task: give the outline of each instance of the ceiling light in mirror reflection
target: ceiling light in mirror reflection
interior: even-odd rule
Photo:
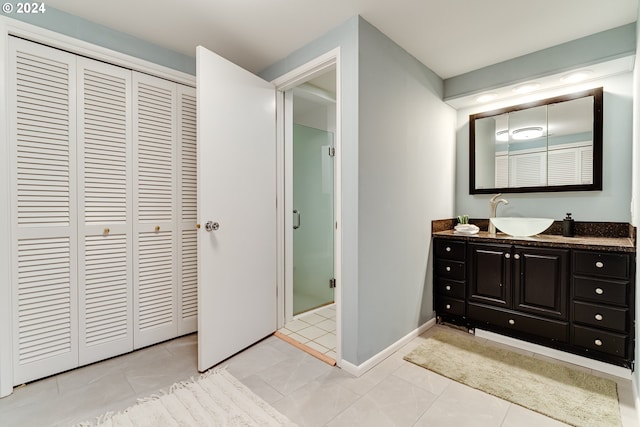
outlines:
[[[536,82],[530,82],[532,83],[528,83],[517,86],[513,89],[513,91],[519,94],[525,94],[533,92],[540,88],[540,84]]]
[[[486,93],[488,94],[483,94],[479,96],[476,98],[477,102],[482,103],[486,103],[491,101],[497,98],[498,95],[494,93]]]
[[[593,73],[591,70],[581,70],[579,71],[573,72],[562,77],[561,79],[564,83],[568,83],[571,84],[581,82],[589,78]]]
[[[543,127],[537,126],[529,127],[516,129],[512,131],[512,138],[515,140],[526,140],[538,138],[542,137],[544,135],[544,131]]]

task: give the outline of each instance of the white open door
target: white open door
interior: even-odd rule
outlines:
[[[269,83],[202,47],[197,47],[198,218],[202,226],[198,234],[198,370],[203,371],[276,331],[276,171],[275,88]]]

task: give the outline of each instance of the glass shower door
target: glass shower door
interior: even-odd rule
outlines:
[[[333,237],[334,209],[334,170],[333,159],[328,152],[333,145],[333,133],[305,126],[294,124],[293,129],[293,285],[293,314],[296,315],[333,302],[334,292],[330,285],[330,281],[333,277],[334,245]]]

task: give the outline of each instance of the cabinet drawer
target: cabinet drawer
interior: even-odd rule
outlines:
[[[581,277],[574,277],[573,281],[574,291],[574,298],[584,300],[600,303],[615,304],[624,306],[628,306],[627,293],[628,295],[628,282],[620,281],[610,281],[593,278]]]
[[[437,239],[435,242],[435,255],[440,258],[444,258],[453,260],[464,261],[465,257],[465,243],[451,240]]]
[[[573,329],[573,343],[574,345],[620,357],[626,357],[626,352],[628,336],[580,326],[574,324]]]
[[[464,280],[465,276],[465,262],[460,262],[440,259],[436,259],[436,272],[439,277],[444,278],[455,280]]]
[[[569,342],[569,326],[567,322],[556,321],[532,316],[528,316],[508,311],[470,303],[468,306],[468,319],[483,322],[506,329],[537,336],[562,342]]]
[[[435,289],[438,294],[454,298],[463,299],[465,298],[466,290],[465,282],[456,281],[442,278],[437,278]]]
[[[625,279],[629,279],[630,263],[629,256],[625,254],[606,253],[579,251],[574,251],[574,262],[573,266],[575,274],[593,275],[602,276]]]
[[[450,315],[463,316],[465,315],[465,302],[462,300],[444,297],[436,297],[435,302],[436,313],[442,315],[446,314]]]
[[[627,309],[575,301],[574,304],[574,321],[598,328],[602,328],[611,329],[623,333],[629,332],[627,323],[628,313]]]

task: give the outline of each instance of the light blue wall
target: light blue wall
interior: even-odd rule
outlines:
[[[109,28],[86,20],[77,16],[61,11],[49,6],[45,2],[46,12],[41,14],[19,14],[14,12],[9,14],[0,11],[2,15],[81,40],[119,52],[126,54],[193,75],[195,75],[195,46],[193,57],[178,53],[124,33]],[[18,1],[13,0],[2,2],[14,4]]]
[[[358,316],[359,328],[358,363],[363,362],[380,352],[433,317],[432,290],[432,273],[429,264],[431,220],[450,216],[452,212],[454,187],[453,174],[455,153],[454,142],[455,111],[442,101],[443,80],[365,20],[361,20],[359,31],[359,184],[358,247],[359,309]]]
[[[342,215],[343,219],[342,300],[342,359],[359,366],[433,317],[431,271],[429,266],[430,248],[430,220],[450,216],[453,212],[454,141],[455,111],[442,102],[443,82],[440,78],[362,18],[355,18],[262,72],[262,78],[273,79],[309,61],[337,45],[342,48]]]
[[[624,26],[605,31],[496,64],[477,70],[447,79],[445,83],[445,91],[444,98],[447,100],[513,84],[563,72],[569,70],[631,55],[636,52],[636,35],[635,22]]]
[[[633,150],[632,157],[633,161],[632,174],[632,224],[636,227],[640,227],[640,117],[638,117],[638,111],[640,111],[640,59],[637,55],[633,75],[633,96],[634,100],[633,105],[634,112],[633,127]],[[636,296],[635,307],[636,319],[640,312],[640,292],[638,292],[638,284],[640,284],[640,269],[636,264]],[[640,354],[640,328],[636,320],[635,329],[635,355],[636,361]],[[640,371],[636,362],[636,368],[633,377],[635,382],[636,392],[636,396],[640,396]],[[637,36],[636,52],[640,51],[640,16],[639,10],[638,19],[636,25]],[[639,408],[640,401],[636,401],[636,409]]]

